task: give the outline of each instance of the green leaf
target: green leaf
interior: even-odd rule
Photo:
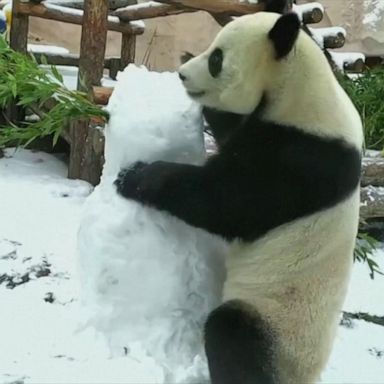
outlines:
[[[59,72],[56,67],[57,66],[52,65],[51,68],[52,73],[55,78],[62,84],[63,84],[63,76]]]

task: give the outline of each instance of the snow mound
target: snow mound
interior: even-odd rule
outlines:
[[[132,65],[118,75],[118,81],[108,107],[111,117],[106,132],[105,164],[101,182],[85,203],[78,239],[83,300],[89,311],[88,325],[92,326],[106,338],[113,358],[131,357],[141,362],[143,356],[149,356],[163,371],[163,379],[153,378],[151,382],[178,383],[205,382],[208,377],[202,342],[202,330],[207,314],[219,304],[224,276],[223,260],[224,246],[220,240],[169,215],[122,198],[117,194],[113,183],[120,169],[138,160],[148,162],[159,160],[198,164],[205,160],[202,118],[200,108],[187,97],[176,73],[155,73]]]

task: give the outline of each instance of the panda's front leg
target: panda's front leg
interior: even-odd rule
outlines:
[[[164,190],[167,178],[169,178],[174,172],[177,164],[159,161],[149,164],[142,162],[137,162],[128,168],[121,170],[117,178],[114,183],[117,188],[117,192],[121,195],[126,198],[135,200],[141,203],[156,206],[161,199],[160,197],[164,194]]]
[[[212,231],[216,229],[213,220],[215,216],[212,212],[214,204],[211,197],[214,189],[215,188],[206,176],[205,167],[167,162],[159,161],[149,164],[139,162],[128,168],[121,171],[115,183],[118,193],[124,197],[161,210],[166,211],[192,225]]]

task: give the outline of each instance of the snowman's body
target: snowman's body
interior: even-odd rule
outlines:
[[[186,380],[191,377],[201,380],[204,375],[204,363],[199,363],[203,355],[202,338],[203,324],[209,312],[220,303],[221,288],[224,279],[222,261],[223,245],[218,239],[167,214],[124,199],[117,195],[113,182],[120,169],[139,160],[149,162],[160,160],[197,164],[203,163],[205,156],[201,114],[198,107],[188,98],[176,74],[149,72],[145,69],[129,66],[120,76],[108,107],[111,117],[106,133],[105,164],[101,181],[87,201],[85,205],[78,238],[81,276],[84,303],[92,311],[88,322],[107,337],[114,355],[130,354],[132,347],[138,345],[164,367],[167,382]]]

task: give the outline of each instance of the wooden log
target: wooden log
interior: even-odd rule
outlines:
[[[370,158],[366,157],[363,159],[362,176],[361,185],[364,186],[372,185],[373,186],[379,186],[384,187],[384,158],[380,157],[376,158]]]
[[[265,6],[263,3],[253,4],[242,2],[237,1],[239,0],[223,0],[219,1],[205,0],[156,0],[160,3],[173,5],[196,10],[202,10],[210,13],[219,14],[228,14],[234,16],[240,16],[245,14],[249,14],[264,10]]]
[[[346,72],[357,73],[362,73],[365,67],[365,63],[363,59],[360,58],[352,62],[348,62],[344,63],[344,69]]]
[[[107,105],[110,97],[112,95],[113,89],[112,87],[100,87],[94,86],[93,89],[93,94],[94,102],[99,105]]]
[[[365,57],[363,54],[354,52],[344,52],[328,51],[333,61],[339,70],[343,70],[348,72],[352,72],[359,73],[363,71],[365,67]]]
[[[338,32],[338,33],[334,35],[330,35],[324,36],[324,48],[329,49],[334,49],[341,48],[345,45],[345,41],[346,37],[345,36],[342,32]]]
[[[330,49],[340,48],[344,46],[345,42],[346,31],[342,28],[335,27],[323,28],[311,28],[306,26],[306,27],[312,35],[315,41],[319,44],[321,48]]]
[[[380,219],[384,218],[384,187],[378,187],[368,186],[361,189],[361,198],[360,215],[363,220],[374,219]]]
[[[129,21],[138,20],[161,17],[180,14],[180,13],[193,12],[197,11],[197,9],[190,9],[181,7],[178,5],[162,4],[154,1],[150,1],[147,3],[143,3],[136,5],[129,6],[115,10],[112,14],[118,17],[123,21]]]
[[[324,14],[323,9],[320,3],[309,3],[309,4],[299,5],[295,7],[296,11],[301,15],[302,20],[304,24],[314,24],[318,23],[323,20]]]
[[[81,37],[79,68],[78,89],[87,92],[90,99],[93,99],[92,85],[99,85],[103,74],[107,34],[108,3],[107,0],[85,0],[84,15],[84,19]],[[85,180],[96,186],[99,182],[103,163],[104,141],[102,133],[87,120],[81,120],[72,123],[70,128],[71,146],[68,177],[74,179],[80,179]]]
[[[79,25],[83,25],[83,11],[62,6],[58,6],[51,4],[34,4],[29,2],[27,3],[18,3],[16,10],[19,14],[37,17]],[[108,16],[108,30],[129,34],[140,35],[138,34],[143,34],[145,29],[143,23],[128,23],[120,21],[116,16]]]

